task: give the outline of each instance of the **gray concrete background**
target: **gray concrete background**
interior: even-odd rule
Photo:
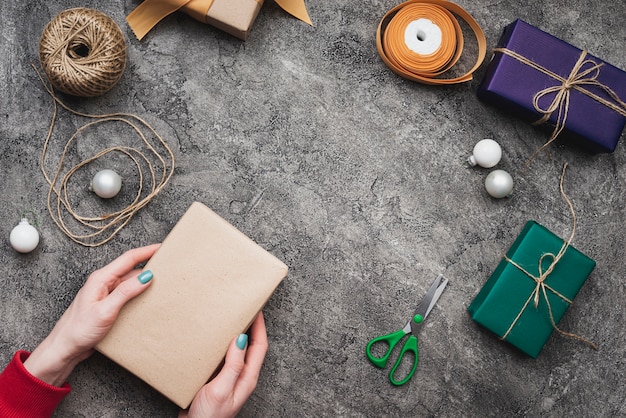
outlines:
[[[392,73],[377,56],[373,37],[380,18],[398,2],[389,0],[307,2],[314,28],[287,16],[272,0],[266,1],[246,43],[178,13],[162,22],[140,43],[123,20],[139,0],[32,1],[0,3],[0,108],[0,177],[2,181],[0,268],[0,362],[6,364],[16,349],[34,349],[66,308],[89,273],[130,248],[162,240],[193,200],[203,202],[290,266],[290,275],[265,307],[270,347],[257,390],[242,411],[241,416],[594,416],[625,416],[624,245],[626,149],[622,143],[613,154],[590,155],[566,146],[553,146],[524,173],[524,161],[547,139],[547,133],[477,100],[475,92],[486,66],[485,62],[470,83],[448,87],[431,87],[404,80]],[[128,65],[121,82],[105,96],[88,100],[64,99],[74,108],[93,113],[128,112],[144,117],[162,133],[176,154],[177,167],[171,182],[110,244],[90,249],[71,242],[53,223],[46,209],[47,185],[37,165],[53,107],[29,63],[36,62],[39,37],[45,24],[63,9],[80,6],[97,8],[114,18],[127,35]],[[557,189],[563,162],[570,162],[565,186],[579,216],[574,245],[597,261],[597,266],[561,323],[562,328],[591,338],[601,346],[597,352],[573,340],[553,335],[537,360],[530,359],[472,322],[465,310],[526,221],[533,218],[564,238],[571,230],[571,216]],[[491,49],[504,26],[518,17],[626,70],[626,3],[577,0],[502,2],[459,0],[483,27]],[[69,380],[74,388],[56,412],[59,417],[174,417],[176,406],[98,353],[77,368]],[[443,272],[451,282],[422,330],[418,372],[409,384],[396,388],[365,358],[364,347],[369,339],[402,326],[434,277]],[[489,170],[468,167],[464,162],[476,141],[487,136],[500,141],[505,154],[499,166],[513,174],[516,184],[512,199],[490,199],[482,184]],[[37,214],[42,240],[35,252],[19,256],[9,245],[7,236],[25,209]],[[106,145],[136,141],[114,127],[94,139],[86,135],[73,155],[77,162]],[[50,152],[52,156],[85,119],[61,111]],[[76,185],[80,208],[100,210],[100,203]],[[117,165],[132,184],[131,167]],[[82,174],[86,185],[92,173]]]

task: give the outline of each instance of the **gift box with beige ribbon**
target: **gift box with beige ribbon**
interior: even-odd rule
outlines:
[[[549,127],[552,133],[542,149],[559,137],[564,143],[577,145],[591,152],[614,152],[626,123],[626,72],[519,19],[505,27],[477,92],[478,98],[536,124]]]
[[[177,11],[183,12],[197,20],[218,28],[242,40],[246,39],[262,5],[264,0],[145,0],[127,16],[127,22],[140,41],[158,22],[167,16]],[[307,23],[312,24],[305,5],[304,0],[274,0],[284,10],[295,17]]]
[[[561,330],[558,324],[592,271],[597,263],[543,226],[534,221],[528,221],[520,234],[470,305],[468,310],[473,320],[532,357],[537,357],[554,331],[583,341],[595,347],[593,343],[580,336]]]

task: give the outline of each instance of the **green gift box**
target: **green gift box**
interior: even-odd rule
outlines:
[[[537,357],[558,323],[567,310],[596,264],[593,260],[535,221],[528,221],[522,231],[495,270],[469,306],[468,310],[473,320],[532,357]]]

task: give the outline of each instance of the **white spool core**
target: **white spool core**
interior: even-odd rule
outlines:
[[[409,23],[405,29],[404,38],[406,44],[409,49],[417,54],[424,55],[432,54],[441,46],[442,40],[442,32],[440,28],[431,21],[424,18],[420,18]]]

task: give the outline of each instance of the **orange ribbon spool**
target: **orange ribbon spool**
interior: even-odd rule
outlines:
[[[390,69],[403,78],[430,85],[453,84],[470,81],[473,73],[483,62],[486,52],[486,41],[484,32],[472,16],[460,6],[445,0],[409,0],[391,9],[381,20],[376,33],[376,45],[381,58]],[[455,15],[464,20],[474,32],[478,46],[477,59],[473,67],[463,75],[452,78],[436,78],[451,69],[458,61],[463,51],[464,41],[462,29]],[[419,43],[433,40],[427,38],[432,34],[416,31],[410,27],[417,21],[436,26],[435,32],[440,31],[440,38],[435,39],[435,49],[422,54],[406,42]],[[415,38],[407,39],[407,35]]]

